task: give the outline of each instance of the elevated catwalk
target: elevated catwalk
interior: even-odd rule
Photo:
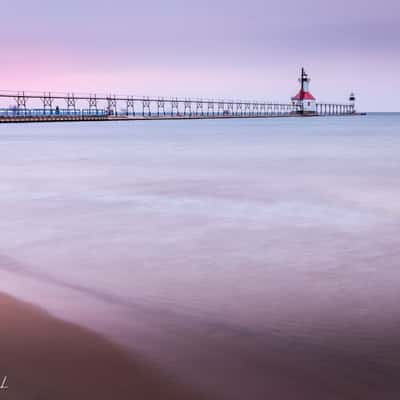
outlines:
[[[59,93],[43,92],[18,92],[0,91],[0,123],[45,122],[102,121],[176,120],[201,119],[236,118],[255,118],[300,117],[360,115],[355,111],[355,95],[351,94],[348,103],[342,104],[317,102],[313,95],[309,91],[310,78],[302,68],[300,79],[300,91],[288,103],[238,100],[196,99],[190,98],[104,95],[92,94]]]

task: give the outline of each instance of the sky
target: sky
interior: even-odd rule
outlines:
[[[288,101],[297,91],[299,70],[303,65],[311,76],[311,91],[318,101],[346,101],[351,91],[356,92],[358,108],[363,111],[400,111],[400,0],[301,0],[241,0],[164,0],[119,0],[19,1],[1,0],[0,38],[2,52],[1,63],[0,90],[46,90],[66,92],[89,92],[165,96],[187,96],[196,97]]]

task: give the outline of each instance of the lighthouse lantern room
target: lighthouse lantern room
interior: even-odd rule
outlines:
[[[302,67],[301,73],[301,77],[298,79],[301,85],[300,90],[292,99],[292,104],[297,107],[298,112],[303,113],[307,113],[311,114],[316,112],[316,100],[313,96],[309,91],[309,87],[310,79],[308,75]]]

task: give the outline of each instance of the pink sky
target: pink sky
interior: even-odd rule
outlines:
[[[361,0],[336,0],[327,10],[326,3],[304,0],[301,8],[298,1],[288,0],[283,4],[268,1],[252,0],[245,3],[227,0],[195,2],[174,0],[144,4],[135,1],[117,0],[112,2],[71,0],[66,4],[53,1],[29,2],[24,0],[18,3],[7,1],[2,6],[2,24],[0,28],[3,54],[2,63],[1,89],[74,91],[131,94],[188,96],[287,101],[296,91],[298,70],[304,65],[312,77],[311,92],[321,101],[345,101],[352,90],[357,93],[359,108],[368,111],[400,111],[397,98],[400,91],[400,44],[400,5],[395,0],[370,1],[367,8]]]

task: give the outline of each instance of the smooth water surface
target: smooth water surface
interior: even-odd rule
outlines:
[[[0,125],[0,290],[33,302],[59,316],[101,331],[213,399],[300,399],[318,398],[329,399],[399,398],[400,355],[400,114],[374,114],[364,117],[343,117],[236,120]]]

